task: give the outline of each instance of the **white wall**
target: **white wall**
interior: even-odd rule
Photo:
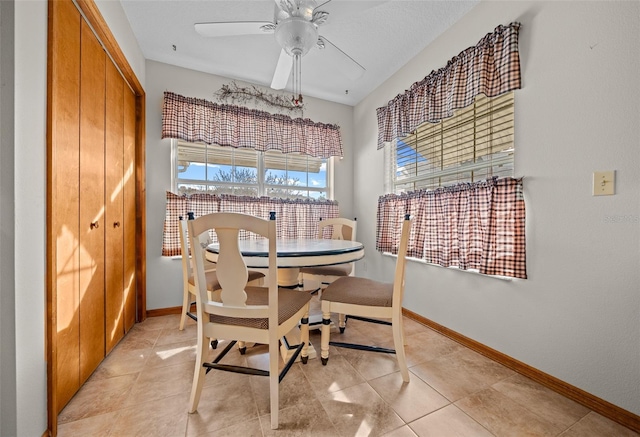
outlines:
[[[640,69],[640,2],[503,2],[483,1],[355,108],[355,211],[359,221],[359,238],[365,243],[368,274],[373,277],[391,277],[394,260],[375,253],[376,202],[384,187],[370,176],[382,172],[382,151],[376,151],[377,126],[374,111],[436,68],[444,67],[450,58],[477,42],[498,25],[520,20],[520,47],[523,87],[515,93],[516,151],[516,176],[524,176],[527,217],[528,280],[505,281],[413,262],[407,268],[405,307],[423,316],[634,413],[640,415],[640,146],[640,87],[637,74]],[[591,196],[592,172],[596,170],[616,170],[616,195],[605,197]]]
[[[33,436],[42,435],[47,423],[46,404],[45,319],[45,259],[46,177],[46,95],[47,3],[40,1],[17,1],[15,5],[15,216],[15,267],[16,385],[17,435]]]
[[[166,191],[172,191],[171,180],[171,148],[169,139],[161,140],[162,105],[164,92],[169,91],[186,96],[215,101],[214,93],[220,89],[222,85],[231,83],[230,79],[205,73],[198,72],[153,61],[147,61],[146,70],[147,115],[146,119],[147,225],[147,309],[169,308],[182,305],[182,274],[180,261],[161,256],[162,237],[166,200]],[[307,97],[305,97],[305,108],[303,117],[318,122],[339,124],[343,142],[344,159],[335,159],[335,200],[339,201],[340,214],[347,217],[353,217],[353,138],[352,107]],[[253,107],[249,102],[242,106]],[[263,107],[257,107],[261,110],[268,110]]]
[[[47,428],[45,343],[46,291],[45,283],[46,247],[46,102],[47,56],[47,2],[39,0],[15,2],[15,165],[15,278],[16,396],[17,436],[41,436]],[[144,85],[144,61],[135,41],[130,30],[126,31],[128,21],[122,21],[123,14],[117,13],[117,8],[121,8],[119,1],[109,5],[111,13],[105,18],[120,45],[128,49],[126,53],[139,80]]]
[[[13,435],[17,434],[15,339],[15,294],[14,229],[15,225],[14,212],[15,197],[14,164],[14,33],[14,2],[4,1],[0,3],[0,133],[0,199],[0,370],[0,435]]]

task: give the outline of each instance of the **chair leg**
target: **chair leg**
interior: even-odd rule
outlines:
[[[204,339],[202,334],[198,332],[198,341],[196,359],[194,374],[189,405],[189,413],[196,413],[205,377],[206,371],[205,367],[203,366],[205,359],[206,353],[208,350],[208,342]]]
[[[300,330],[301,340],[303,347],[300,354],[302,364],[307,364],[308,360],[309,333],[309,307],[307,304],[307,309],[301,321]]]
[[[188,290],[184,290],[183,295],[182,311],[181,316],[179,327],[179,330],[183,331],[185,322],[186,317],[186,313],[189,311],[190,307],[190,294]]]
[[[325,302],[323,302],[322,315],[321,340],[321,361],[323,365],[326,365],[328,360],[329,354],[330,328],[331,321],[330,318],[330,310],[327,308],[325,308]]]
[[[278,339],[271,339],[269,346],[269,375],[270,397],[270,407],[271,429],[278,429],[279,413],[279,382],[278,361],[280,357],[279,347],[279,343]]]
[[[346,325],[346,315],[344,314],[339,314],[339,329],[341,334],[344,333]]]
[[[396,356],[402,377],[404,382],[409,382],[409,374],[406,359],[404,347],[404,336],[402,323],[402,319],[401,317],[397,319],[393,318],[392,329],[394,341],[394,347],[396,352]]]

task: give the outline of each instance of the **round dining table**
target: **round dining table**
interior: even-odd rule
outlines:
[[[362,243],[348,240],[320,239],[278,239],[276,244],[278,275],[279,286],[290,287],[298,286],[298,276],[300,268],[305,267],[326,266],[353,262],[364,258],[364,247]],[[257,269],[266,269],[268,265],[268,241],[264,239],[248,239],[239,241],[239,247],[248,268]],[[216,262],[219,250],[219,245],[215,243],[207,246],[206,251],[206,256],[209,261]]]

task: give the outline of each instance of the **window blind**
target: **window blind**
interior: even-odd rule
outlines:
[[[207,191],[219,194],[225,193],[243,195],[300,198],[326,199],[328,194],[327,159],[315,157],[294,152],[286,154],[276,150],[261,152],[247,148],[236,148],[174,140],[174,177],[176,190],[181,193]]]
[[[493,176],[513,176],[514,132],[514,97],[512,91],[497,97],[491,98],[479,94],[472,104],[454,112],[453,116],[438,123],[425,122],[408,135],[392,143],[392,150],[388,157],[393,161],[387,168],[392,174],[386,175],[392,182],[393,192],[398,193],[449,185],[460,182],[472,182],[489,178]]]

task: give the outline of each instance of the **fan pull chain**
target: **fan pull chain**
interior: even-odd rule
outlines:
[[[293,59],[294,57],[293,68],[293,93],[292,104],[294,107],[298,107],[302,106],[303,102],[303,98],[301,92],[301,60],[302,56],[298,53],[295,53]]]

